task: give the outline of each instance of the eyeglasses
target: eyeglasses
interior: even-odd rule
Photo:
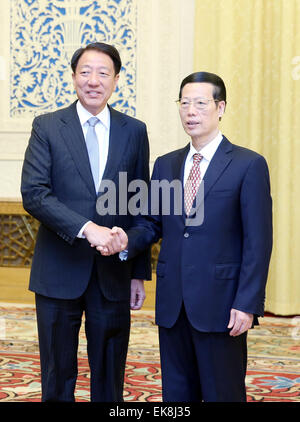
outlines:
[[[203,110],[207,108],[209,104],[209,102],[213,101],[216,103],[220,101],[221,100],[209,99],[198,99],[200,98],[192,100],[184,99],[177,100],[176,102],[181,109],[186,110],[189,108],[190,104],[193,104],[197,110]]]

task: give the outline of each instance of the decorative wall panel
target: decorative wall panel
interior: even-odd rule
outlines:
[[[0,213],[0,267],[30,267],[32,261],[37,233],[40,223],[31,216],[27,214],[4,214]],[[152,270],[156,270],[161,241],[153,245],[152,248],[151,260]]]
[[[75,50],[92,42],[98,41],[112,44],[119,50],[123,64],[119,86],[113,95],[111,105],[121,111],[131,115],[136,114],[136,0],[103,0],[99,1],[79,0],[10,0],[10,17],[11,21],[10,34],[10,118],[31,119],[36,115],[66,106],[75,100],[71,75],[70,60]]]
[[[38,221],[28,215],[10,215],[0,214],[0,232],[1,236],[0,247],[0,266],[11,267],[30,267],[33,255],[36,236],[39,225]]]

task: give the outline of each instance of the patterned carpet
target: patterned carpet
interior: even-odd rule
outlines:
[[[248,370],[246,379],[248,402],[300,402],[300,319],[267,317],[260,320],[260,327],[251,330],[248,338],[249,354]],[[40,401],[40,380],[38,347],[34,307],[27,305],[8,304],[0,303],[0,402],[29,402]],[[144,402],[161,402],[161,385],[157,329],[155,325],[153,311],[140,311],[132,312],[132,326],[126,370],[126,378],[124,396],[125,401]],[[79,373],[76,391],[76,401],[89,401],[89,370],[86,355],[86,345],[83,329],[80,334],[79,357]]]

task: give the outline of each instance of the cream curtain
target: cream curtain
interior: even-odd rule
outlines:
[[[300,154],[300,0],[196,0],[195,19],[195,71],[204,70],[219,74],[224,79],[228,93],[228,106],[222,122],[222,131],[232,142],[255,150],[265,156],[269,164],[274,210],[274,244],[266,296],[266,310],[279,315],[289,315],[300,314],[300,168],[299,160]]]

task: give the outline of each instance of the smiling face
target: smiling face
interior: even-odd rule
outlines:
[[[112,59],[106,54],[94,49],[92,49],[84,52],[79,59],[75,72],[72,76],[75,90],[81,103],[91,114],[96,115],[101,112],[104,108],[115,89],[120,75],[115,75],[114,65]]]
[[[223,115],[225,108],[225,102],[223,101],[215,102],[213,96],[214,87],[211,83],[201,82],[194,82],[192,83],[187,83],[182,90],[182,100],[185,100],[190,103],[188,107],[184,109],[180,107],[180,116],[183,127],[186,132],[192,139],[193,145],[198,149],[213,140],[219,130],[219,118]],[[207,102],[207,105],[205,109],[200,110],[195,107],[195,101],[203,100]]]

